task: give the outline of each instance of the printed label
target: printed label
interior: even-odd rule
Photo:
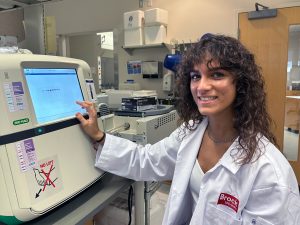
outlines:
[[[23,91],[22,83],[20,82],[12,82],[12,84],[14,95],[19,95],[24,94],[24,89]]]
[[[13,121],[13,125],[20,125],[25,124],[29,122],[29,118],[25,118],[21,119]]]
[[[5,83],[3,84],[5,97],[7,102],[9,111],[12,112],[13,112],[26,109],[25,108],[24,99],[24,91],[23,89],[22,82],[14,82],[10,83]]]
[[[128,75],[132,75],[141,74],[142,72],[142,61],[128,61],[127,64],[127,71]]]
[[[96,102],[97,99],[96,92],[93,80],[91,79],[86,79],[85,82],[86,80],[86,85],[89,98],[92,102]]]
[[[232,209],[236,212],[238,211],[239,201],[237,198],[229,194],[225,193],[221,193],[218,200],[217,204],[225,205],[226,206]]]
[[[19,162],[21,172],[25,172],[29,169],[33,167],[37,164],[37,159],[34,145],[32,139],[29,139],[19,142],[16,143],[16,150]]]

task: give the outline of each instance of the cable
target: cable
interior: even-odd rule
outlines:
[[[128,130],[130,128],[130,124],[127,122],[125,122],[125,123],[110,130],[109,129],[109,133],[113,134],[121,130],[122,131]]]
[[[132,224],[131,223],[132,217],[131,213],[132,215],[132,210],[133,194],[133,189],[132,184],[129,189],[128,196],[128,206],[129,220],[128,225]]]

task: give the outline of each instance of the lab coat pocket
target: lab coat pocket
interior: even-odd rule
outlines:
[[[206,207],[205,212],[204,221],[203,225],[240,225],[242,224],[242,220],[240,219],[234,218],[234,216],[229,214],[230,213],[225,212],[210,204],[207,204]]]
[[[275,224],[271,223],[260,217],[259,216],[256,220],[256,223],[253,224],[257,225],[273,225]]]

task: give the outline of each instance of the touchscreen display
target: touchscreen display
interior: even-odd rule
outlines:
[[[75,113],[77,112],[86,113],[80,106],[75,103],[78,100],[83,102],[83,97],[78,78],[77,74],[76,69],[52,68],[24,68],[24,73],[26,78],[27,84],[31,97],[37,121],[39,124],[46,123],[70,117],[74,117]]]

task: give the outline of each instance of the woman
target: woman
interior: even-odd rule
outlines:
[[[255,62],[254,57],[240,42],[233,38],[221,35],[206,34],[186,53],[180,66],[177,87],[179,99],[177,110],[183,124],[168,137],[153,145],[141,146],[126,140],[106,134],[99,130],[95,110],[90,102],[78,102],[82,107],[86,109],[90,116],[88,120],[84,119],[80,113],[76,115],[80,121],[84,130],[94,141],[98,141],[98,149],[95,166],[115,174],[137,180],[173,180],[164,217],[163,224],[177,225],[184,224],[206,225],[243,224],[276,224],[293,225],[300,224],[300,204],[298,186],[294,173],[288,162],[277,148],[275,138],[270,129],[271,120],[266,109],[266,95],[264,91],[264,83],[259,69]]]

